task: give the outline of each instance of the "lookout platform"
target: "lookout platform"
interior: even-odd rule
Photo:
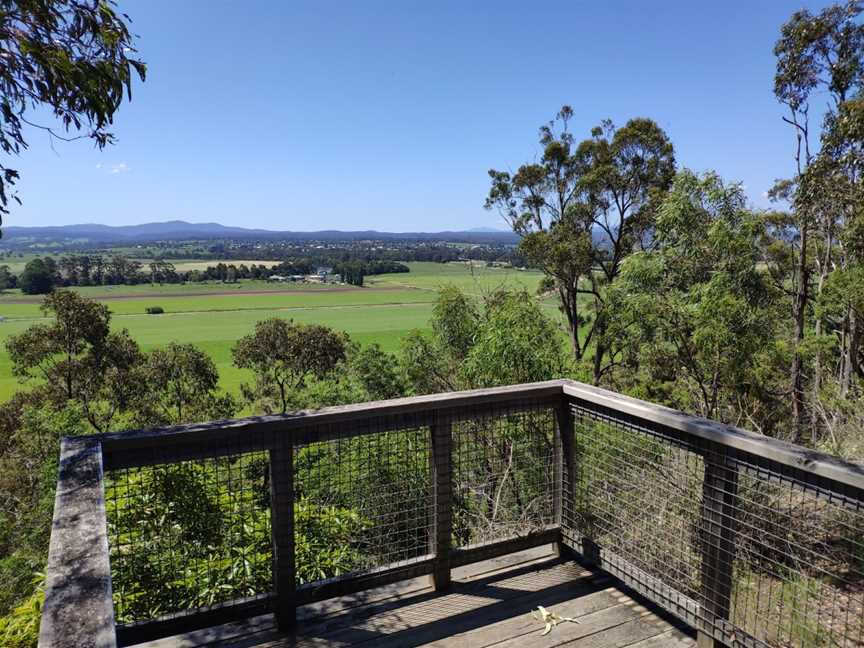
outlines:
[[[204,646],[215,648],[342,647],[386,648],[432,646],[439,648],[531,647],[548,648],[560,646],[603,648],[684,648],[696,645],[693,634],[635,593],[605,574],[587,569],[573,560],[558,556],[553,547],[548,545],[455,569],[450,592],[436,593],[427,576],[301,607],[297,612],[298,624],[296,634],[288,635],[277,630],[273,614],[140,644],[138,648],[190,648]],[[562,618],[573,618],[579,622],[561,621],[546,635],[537,611],[539,605]]]

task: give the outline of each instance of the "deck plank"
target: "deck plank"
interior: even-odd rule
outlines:
[[[308,605],[298,609],[298,634],[287,637],[277,631],[271,614],[244,621],[142,644],[138,648],[256,648],[395,648],[424,646],[428,648],[522,648],[527,645],[543,648],[573,647],[586,648],[689,648],[696,645],[693,639],[661,617],[634,594],[623,591],[609,575],[591,572],[574,562],[553,556],[547,546],[456,569],[451,590],[445,593],[434,593],[427,576],[349,596]],[[543,624],[531,614],[540,605],[561,616],[576,618],[580,623],[563,622],[542,637]]]

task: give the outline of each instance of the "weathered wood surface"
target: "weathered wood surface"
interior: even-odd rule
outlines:
[[[430,432],[430,443],[431,447],[430,464],[432,480],[433,508],[432,530],[430,540],[430,549],[434,556],[432,579],[435,590],[442,591],[448,589],[451,583],[451,569],[452,505],[452,424],[448,421],[433,423]]]
[[[633,596],[617,588],[608,576],[591,572],[573,562],[556,558],[550,545],[453,570],[451,587],[447,593],[436,592],[427,579],[415,579],[360,595],[316,603],[299,609],[296,636],[287,636],[277,631],[272,615],[260,616],[243,623],[231,624],[145,644],[149,648],[185,648],[209,646],[225,648],[328,647],[361,645],[365,648],[419,646],[480,648],[493,645],[507,648],[577,646],[597,648],[658,648],[662,646],[685,648],[695,646],[694,639]],[[563,617],[575,617],[580,623],[563,622],[542,637],[543,625],[530,613],[541,605]]]
[[[864,500],[864,465],[850,462],[816,451],[719,422],[689,415],[682,412],[596,387],[572,381],[564,381],[563,392],[567,396],[592,405],[598,405],[620,414],[627,415],[676,430],[695,437],[739,450],[756,459],[760,458],[801,471],[805,474],[815,477],[823,477],[835,483],[826,486],[846,485],[855,491],[850,495]]]
[[[276,597],[276,609],[275,614],[278,627],[284,631],[294,627],[295,619],[296,597],[294,506],[294,476],[293,445],[287,441],[270,450],[270,474],[271,521],[273,556],[273,579]]]
[[[303,442],[303,431],[314,427],[332,426],[331,435],[352,436],[364,433],[363,420],[391,417],[396,428],[401,418],[447,410],[471,415],[470,409],[548,400],[551,406],[556,399],[567,398],[598,406],[738,450],[757,458],[762,458],[853,489],[849,494],[852,498],[864,498],[864,465],[852,463],[732,426],[688,415],[675,410],[570,380],[556,380],[545,382],[396,399],[290,413],[200,424],[99,435],[102,444],[106,469],[149,464],[165,461],[187,459],[226,451],[241,452],[265,449],[273,444],[273,435],[291,433]],[[380,423],[368,431],[381,431]],[[315,435],[327,434],[317,429]]]
[[[104,497],[101,446],[93,437],[73,437],[62,440],[49,553],[45,603],[40,624],[39,647],[46,648],[112,648],[116,645]]]
[[[188,425],[97,435],[103,444],[106,469],[111,469],[167,461],[176,453],[182,460],[199,456],[216,456],[225,448],[237,453],[263,449],[272,444],[273,435],[291,434],[295,441],[303,443],[311,440],[303,432],[313,429],[316,441],[383,431],[385,427],[410,427],[412,417],[422,414],[430,415],[437,411],[447,411],[451,420],[476,416],[482,408],[493,408],[498,405],[516,408],[548,399],[551,406],[560,400],[564,381],[556,380],[537,383],[453,392],[346,405],[279,415],[261,416]],[[388,426],[379,420],[366,430],[364,421],[390,418],[392,423]]]

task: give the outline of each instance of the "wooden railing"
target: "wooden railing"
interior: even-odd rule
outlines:
[[[705,643],[756,645],[815,645],[813,636],[829,637],[835,645],[859,645],[864,628],[861,617],[864,551],[864,468],[785,443],[571,381],[550,382],[374,402],[280,416],[260,417],[162,429],[63,439],[40,640],[40,646],[120,646],[273,611],[282,629],[293,626],[297,606],[422,575],[431,575],[437,590],[448,589],[451,568],[552,542],[575,557],[608,572],[697,629]],[[267,556],[241,556],[263,576],[221,586],[228,598],[202,599],[180,595],[170,569],[200,562],[210,578],[233,558],[218,554],[174,557],[171,547],[159,568],[168,603],[147,607],[147,593],[128,578],[130,563],[166,546],[131,507],[142,492],[152,505],[178,477],[203,480],[218,496],[220,525],[229,515],[247,516],[249,523],[263,521],[271,536]],[[311,505],[323,516],[336,511],[359,509],[365,543],[353,553],[350,568],[307,577],[296,545],[307,509]],[[779,531],[796,522],[803,508],[820,537],[810,540]],[[368,466],[394,476],[364,487]],[[190,572],[183,577],[196,586],[200,577]],[[780,591],[778,601],[759,601]],[[128,525],[123,515],[137,515]]]

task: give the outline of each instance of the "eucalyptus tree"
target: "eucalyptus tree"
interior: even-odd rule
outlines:
[[[597,277],[592,273],[591,290],[595,305],[597,337],[593,359],[594,382],[599,383],[606,373],[616,366],[617,359],[624,350],[615,336],[607,334],[609,314],[603,293],[620,275],[622,262],[627,255],[650,244],[658,205],[671,184],[675,171],[674,149],[665,132],[652,120],[643,118],[631,119],[622,129],[616,129],[608,119],[592,131],[592,138],[582,143],[577,154],[588,168],[582,182],[588,192],[594,227],[603,233],[602,242],[596,247],[595,262],[601,271]]]
[[[514,174],[490,169],[491,187],[486,200],[486,208],[496,208],[522,238],[520,249],[530,262],[543,269],[559,297],[567,322],[571,345],[576,359],[581,361],[593,347],[593,378],[596,383],[614,366],[612,341],[606,335],[605,289],[619,276],[622,260],[631,252],[649,243],[653,217],[659,197],[668,187],[674,174],[675,165],[673,145],[661,128],[650,119],[635,118],[617,130],[609,119],[591,131],[591,137],[578,143],[568,128],[574,112],[565,105],[553,120],[540,129],[540,143],[544,150],[539,162],[522,165]],[[590,314],[583,315],[581,297],[590,303]]]
[[[861,357],[864,332],[864,313],[860,299],[861,291],[858,282],[864,271],[864,138],[864,99],[848,99],[840,104],[837,111],[828,115],[822,138],[822,146],[819,154],[802,179],[802,187],[807,189],[812,200],[819,200],[830,205],[832,215],[830,237],[826,245],[826,259],[832,263],[831,271],[820,277],[817,325],[821,325],[824,318],[829,333],[833,333],[839,340],[840,357],[837,367],[841,395],[846,397],[852,385],[853,377],[864,378],[864,364]],[[817,363],[817,378],[822,364]]]
[[[214,362],[208,354],[193,344],[181,344],[172,342],[164,346],[155,348],[147,355],[144,367],[148,383],[148,402],[139,415],[142,423],[149,425],[177,424],[229,418],[237,410],[232,396],[218,393],[219,374]]]
[[[253,371],[254,383],[241,385],[241,389],[247,401],[266,412],[287,411],[293,393],[302,388],[310,378],[322,378],[334,370],[338,364],[346,359],[346,341],[345,336],[325,326],[300,324],[281,318],[270,318],[256,323],[254,331],[237,342],[232,350],[234,366]]]
[[[38,323],[7,339],[6,346],[12,365],[12,372],[23,382],[36,383],[39,398],[46,403],[76,402],[81,407],[83,415],[96,432],[108,431],[121,415],[132,417],[149,401],[143,354],[126,330],[112,331],[110,325],[111,315],[106,306],[67,290],[61,290],[48,295],[42,305],[43,314],[52,318],[48,323]]]
[[[806,334],[806,320],[812,297],[812,273],[815,264],[819,274],[817,290],[821,290],[832,267],[833,243],[837,234],[837,213],[833,203],[822,200],[814,180],[825,177],[821,171],[811,174],[810,182],[803,180],[814,160],[810,121],[811,97],[827,96],[826,125],[834,118],[844,102],[860,90],[864,65],[864,28],[858,20],[862,9],[860,0],[851,1],[830,6],[817,14],[804,10],[796,11],[781,29],[781,35],[774,48],[777,61],[774,88],[775,95],[788,111],[782,119],[792,127],[795,139],[795,176],[790,187],[782,183],[775,194],[791,199],[790,223],[794,231],[794,293],[792,297],[793,347],[790,375],[793,415],[796,427],[802,429],[806,422],[803,342]],[[814,251],[814,237],[821,237],[821,250]],[[816,320],[817,333],[821,333],[821,321]],[[817,367],[821,367],[821,359],[817,354]]]
[[[5,344],[12,363],[12,373],[23,381],[40,380],[65,400],[75,400],[86,376],[86,368],[92,365],[92,356],[102,356],[110,331],[110,311],[105,305],[84,298],[72,291],[64,290],[51,293],[45,297],[41,309],[45,316],[53,318],[47,323],[34,324],[24,331],[9,338]]]
[[[134,57],[134,37],[129,30],[128,17],[116,11],[114,2],[102,0],[1,0],[0,6],[0,150],[7,156],[16,155],[28,147],[26,132],[27,128],[43,130],[52,138],[64,140],[89,138],[100,148],[115,141],[110,129],[115,114],[125,97],[131,98],[132,81],[136,76],[144,80],[146,69],[144,63]],[[8,213],[9,199],[21,202],[12,189],[19,176],[15,169],[0,163],[0,215]],[[59,126],[43,122],[41,118],[52,115]]]
[[[625,342],[630,388],[707,417],[767,429],[773,422],[774,398],[769,394],[769,382],[763,374],[774,344],[775,294],[764,272],[760,269],[763,220],[746,209],[746,198],[739,184],[726,185],[714,172],[699,176],[686,169],[677,174],[673,186],[659,209],[651,249],[632,254],[623,262],[621,276],[607,296],[614,313],[610,320],[610,332]]]

